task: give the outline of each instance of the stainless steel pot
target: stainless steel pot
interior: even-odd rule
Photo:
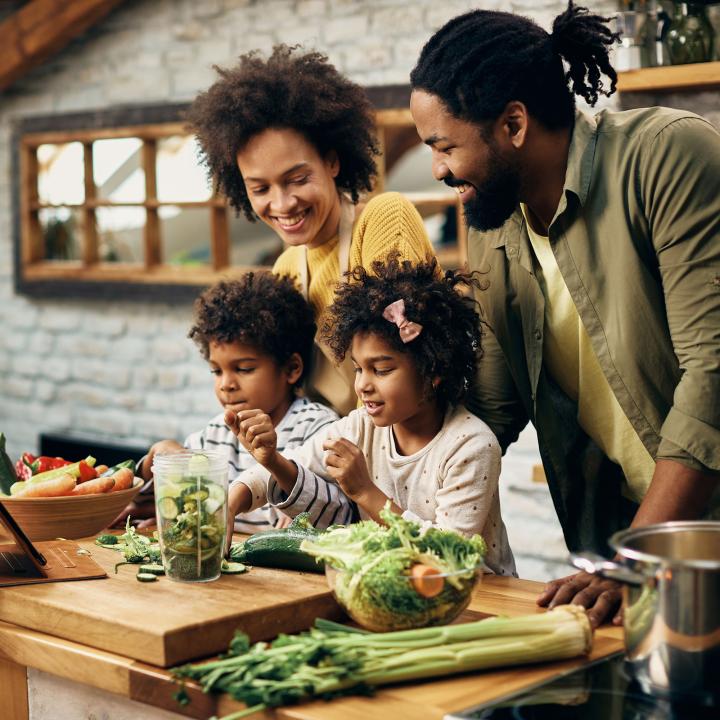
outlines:
[[[610,562],[597,555],[581,554],[571,556],[572,563],[578,568],[624,583],[623,597],[626,655],[630,668],[644,690],[658,695],[717,705],[720,701],[720,522],[690,521],[665,523],[617,532],[608,542],[621,558],[620,562]]]

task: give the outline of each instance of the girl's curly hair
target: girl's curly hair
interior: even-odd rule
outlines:
[[[273,358],[278,366],[283,366],[294,353],[299,353],[303,362],[303,372],[296,385],[300,386],[303,380],[310,373],[316,327],[312,308],[295,286],[291,278],[286,276],[279,277],[268,271],[249,272],[239,279],[219,282],[202,293],[196,300],[194,306],[194,323],[188,335],[198,346],[205,360],[209,359],[209,346],[211,342],[224,343],[239,342],[250,345]]]
[[[339,286],[320,333],[338,361],[344,358],[356,333],[371,333],[381,337],[393,350],[409,354],[426,383],[426,393],[435,397],[442,406],[459,403],[474,378],[480,347],[479,317],[474,308],[474,301],[459,292],[457,287],[476,285],[476,281],[471,274],[449,271],[440,277],[437,260],[433,258],[418,264],[400,260],[395,252],[385,262],[379,261],[372,263],[370,272],[359,266],[347,274],[350,281]],[[406,344],[402,342],[396,325],[383,318],[383,309],[398,299],[404,299],[406,319],[423,325],[419,336]],[[433,390],[432,379],[440,377],[440,384]]]
[[[330,150],[337,153],[340,169],[335,181],[339,190],[349,193],[355,203],[362,191],[369,191],[376,171],[375,157],[379,152],[375,135],[372,105],[363,89],[340,74],[323,53],[316,52],[298,53],[298,46],[277,45],[266,61],[255,51],[241,55],[239,64],[231,69],[215,68],[221,77],[208,90],[198,95],[189,110],[186,117],[200,144],[202,161],[206,166],[217,190],[225,195],[233,207],[253,222],[256,218],[249,200],[244,182],[237,165],[237,154],[253,136],[269,128],[292,129],[302,133],[324,158]]]

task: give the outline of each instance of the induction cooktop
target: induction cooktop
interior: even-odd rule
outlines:
[[[623,653],[618,653],[565,673],[514,694],[448,714],[443,720],[720,720],[720,708],[673,702],[644,693],[630,677],[625,666]]]

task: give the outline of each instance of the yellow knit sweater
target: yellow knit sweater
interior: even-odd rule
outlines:
[[[403,196],[396,192],[387,192],[371,199],[355,222],[350,250],[348,270],[360,265],[368,269],[375,260],[384,260],[391,251],[399,251],[401,259],[407,259],[415,262],[425,260],[434,255],[421,218],[414,206]],[[322,245],[307,250],[308,273],[308,297],[318,320],[333,300],[335,288],[340,279],[338,251],[338,237],[336,236]],[[274,274],[289,275],[299,282],[299,270],[303,255],[301,247],[288,247],[278,258],[273,268]]]
[[[374,261],[386,259],[389,253],[397,250],[401,258],[416,262],[426,260],[434,255],[419,213],[409,200],[397,192],[387,192],[372,198],[367,204],[354,224],[349,257],[349,266],[346,270],[361,266],[369,269]],[[322,321],[322,315],[332,302],[340,276],[338,249],[338,236],[318,247],[307,250],[308,276],[308,298],[320,328]],[[303,260],[302,247],[289,247],[278,258],[273,268],[274,274],[291,276],[299,283],[300,265]],[[318,388],[320,394],[342,414],[349,412],[353,407],[347,400],[329,397]],[[349,388],[353,386],[354,374],[348,362],[339,369],[346,375]],[[311,377],[309,391],[313,390]]]

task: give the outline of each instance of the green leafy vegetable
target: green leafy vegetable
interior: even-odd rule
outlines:
[[[348,693],[365,693],[374,686],[416,679],[443,676],[475,670],[567,658],[589,652],[592,645],[592,631],[583,607],[568,604],[545,613],[512,618],[496,617],[466,624],[389,633],[365,633],[326,621],[316,621],[315,629],[296,635],[280,635],[272,645],[260,642],[251,646],[246,635],[238,632],[230,645],[228,654],[220,660],[175,668],[172,672],[178,678],[195,680],[201,684],[205,692],[226,693],[247,705],[246,709],[228,716],[224,720],[237,720],[265,709],[293,703],[312,696],[329,698]]]
[[[115,565],[115,573],[121,564],[161,563],[161,555],[159,545],[156,541],[138,533],[131,524],[131,518],[127,517],[125,532],[118,536],[107,534],[98,536],[95,541],[98,545],[123,553],[124,561]]]
[[[331,571],[336,597],[352,617],[366,627],[374,630],[403,629],[447,622],[459,613],[467,603],[486,549],[483,539],[478,534],[468,539],[453,531],[433,528],[423,533],[419,524],[392,513],[387,507],[380,512],[384,527],[373,521],[364,521],[353,525],[334,528],[302,543],[301,550],[324,561],[335,570]],[[444,578],[443,590],[432,598],[418,592],[410,579],[412,567],[418,563],[437,570]]]

